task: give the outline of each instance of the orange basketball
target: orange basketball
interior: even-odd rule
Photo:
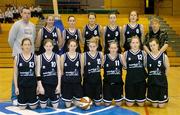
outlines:
[[[80,108],[85,109],[83,110],[87,110],[90,109],[92,104],[92,100],[88,97],[82,97],[80,100]]]

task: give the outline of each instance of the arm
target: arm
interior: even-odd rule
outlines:
[[[104,53],[105,48],[104,50],[105,46],[105,37],[106,25],[102,30],[102,50]]]
[[[160,50],[160,52],[165,52],[167,50],[168,46],[168,44],[166,42]]]
[[[169,60],[166,54],[165,56],[165,62],[166,72],[166,76],[168,76],[169,68],[170,67]]]
[[[19,91],[17,79],[18,79],[17,72],[18,72],[17,63],[17,55],[14,60],[14,79],[15,93],[17,95],[19,95]]]
[[[103,49],[103,29],[101,25],[99,25],[100,39],[99,37],[100,43],[101,47],[102,45],[102,51]]]
[[[17,37],[18,31],[17,23],[15,23],[11,28],[9,32],[8,42],[10,47],[13,48],[14,43]]]
[[[121,45],[119,46],[121,49],[122,43],[123,43],[121,37],[122,39],[122,35],[120,34],[119,43]],[[119,28],[120,32],[121,34],[122,29],[122,27],[120,25]]]
[[[149,55],[150,51],[149,48],[146,46],[150,43],[148,42],[149,40],[149,33],[147,33],[143,42],[143,47],[147,54],[148,53]]]
[[[85,62],[84,57],[84,53],[82,53],[81,56],[80,65],[81,63],[81,76],[83,79],[84,69],[84,60]]]
[[[142,34],[141,37],[142,44],[144,40],[144,27],[141,23],[140,25],[140,30]]]
[[[61,33],[59,29],[57,29],[58,39],[58,44],[59,48],[62,48],[64,43],[64,39],[62,37]]]
[[[123,37],[122,42],[122,46],[124,46],[125,42],[125,35],[126,25],[123,25],[122,34]]]
[[[39,51],[39,48],[41,44],[41,38],[42,40],[41,36],[42,38],[41,32],[42,34],[42,29],[40,29],[36,38],[35,43],[35,50],[38,51]]]
[[[127,56],[127,52],[126,50],[122,56],[123,57],[122,60],[124,64],[124,69],[127,69],[127,64],[126,60]]]
[[[80,41],[79,42],[80,46],[84,47],[83,44],[84,46],[83,41],[82,35],[80,29],[78,29],[79,36],[80,40],[79,38]]]
[[[60,63],[60,57],[61,56],[57,55],[57,61],[56,59],[57,65],[57,74],[58,80],[58,84],[56,88],[56,94],[58,94],[62,91],[60,91],[61,87],[61,76]]]
[[[64,53],[60,58],[60,63],[61,67],[60,65],[61,72],[61,75],[64,75]]]

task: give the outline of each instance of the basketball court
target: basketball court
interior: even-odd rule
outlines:
[[[116,9],[120,14],[117,15],[117,23],[122,27],[123,25],[128,23],[128,12],[134,9],[141,13],[140,14],[138,23],[143,24],[144,26],[145,33],[149,32],[148,31],[149,20],[155,13],[159,13],[159,19],[161,19],[162,28],[168,29],[169,39],[169,46],[167,51],[169,58],[171,67],[168,75],[168,88],[169,102],[165,108],[154,108],[150,106],[148,101],[144,107],[132,106],[134,107],[128,107],[124,104],[120,107],[112,105],[108,107],[102,106],[92,106],[90,110],[83,110],[77,107],[65,108],[62,101],[60,101],[59,108],[55,110],[51,107],[44,109],[39,108],[35,110],[25,109],[27,110],[20,110],[19,108],[12,105],[10,100],[11,94],[11,88],[13,72],[13,60],[11,56],[11,50],[9,47],[7,40],[9,31],[12,25],[13,24],[2,23],[0,24],[2,33],[0,33],[0,115],[7,115],[5,114],[17,115],[21,114],[28,115],[37,115],[41,114],[54,115],[101,115],[99,114],[108,115],[179,115],[180,111],[180,87],[179,89],[180,83],[180,46],[179,48],[180,42],[180,22],[176,20],[180,20],[180,14],[177,13],[180,12],[180,8],[176,5],[180,3],[178,0],[163,0],[160,4],[158,11],[153,9],[156,9],[156,4],[154,7],[147,1],[149,0],[144,0],[143,4],[137,0],[137,3],[135,2],[136,0],[130,0],[128,3],[132,5],[125,5],[124,0],[109,0],[105,1],[107,2],[99,3],[100,5],[104,4],[104,8],[99,9],[97,8],[93,9],[91,3],[84,0],[82,4],[75,5],[79,7],[83,7],[86,12],[82,12],[82,10],[78,10],[74,13],[67,9],[67,7],[72,7],[76,6],[68,4],[64,9],[60,9],[59,12],[67,14],[61,14],[61,23],[64,24],[59,27],[62,29],[68,26],[67,21],[68,15],[74,15],[76,19],[76,27],[82,31],[82,29],[88,22],[87,11],[97,11],[101,13],[97,15],[96,21],[99,25],[104,26],[108,24],[108,13],[106,12]],[[37,30],[43,26],[44,22],[36,18],[31,18],[31,21],[37,26]],[[45,9],[45,16],[49,14],[54,14],[50,12],[54,10],[53,8],[51,9]],[[49,3],[39,3],[43,8],[49,6]],[[3,0],[0,3],[2,9],[3,9],[5,2]],[[34,4],[36,2],[27,2],[28,5]],[[7,0],[11,3],[17,3],[13,0]],[[19,4],[24,0],[18,0],[17,4]],[[123,71],[123,79],[125,79],[125,71]],[[149,8],[143,8],[149,3]],[[117,5],[121,3],[124,3],[123,5]],[[65,6],[59,5],[59,6],[65,7]],[[52,7],[52,2],[50,6]],[[143,12],[140,10],[144,10]]]

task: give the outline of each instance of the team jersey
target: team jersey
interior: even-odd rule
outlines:
[[[100,73],[102,58],[100,52],[97,52],[95,56],[93,57],[89,52],[85,52],[84,55],[85,62],[84,73],[85,81],[88,82],[92,83],[96,83],[101,81],[101,77]]]
[[[69,29],[65,29],[64,32],[64,41],[65,39],[64,47],[64,51],[67,52],[68,52],[68,46],[67,45],[69,40],[71,39],[75,39],[77,41],[78,45],[77,49],[75,50],[80,53],[81,51],[79,42],[80,40],[80,34],[77,28],[74,32],[75,33],[70,32]]]
[[[100,39],[100,26],[96,24],[94,28],[90,28],[89,25],[86,25],[84,29],[84,36],[83,36],[85,40],[84,48],[84,52],[85,52],[89,51],[88,44],[89,44],[89,40],[93,37],[94,37],[98,36],[99,38]],[[101,51],[102,49],[102,47],[100,43],[100,40],[99,41],[98,49],[96,50]]]
[[[69,55],[67,54],[69,53],[65,53],[64,56],[64,74],[62,80],[64,82],[74,82],[78,83],[76,82],[81,82],[81,75],[80,70],[81,72],[80,59],[80,54],[78,53],[76,53],[76,55],[74,59],[71,59]]]
[[[40,52],[41,54],[45,52],[45,50],[43,46],[44,40],[47,39],[51,39],[53,42],[54,47],[53,48],[53,52],[57,53],[59,50],[58,43],[58,39],[57,28],[55,27],[51,28],[53,29],[49,31],[46,27],[43,27],[42,30],[42,34],[41,32],[42,38],[41,36],[42,39],[40,48]]]
[[[36,85],[36,81],[35,70],[35,58],[34,54],[31,54],[30,58],[26,60],[23,56],[22,54],[18,54],[17,57],[17,64],[18,74],[17,72],[18,76],[17,74],[18,78],[18,85],[20,86],[27,87],[31,87]]]
[[[148,54],[147,57],[147,61],[148,77],[148,83],[149,85],[152,84],[163,86],[167,86],[167,78],[165,72],[166,72],[165,61],[165,55],[164,53],[160,53],[157,57],[152,56],[154,55]]]
[[[122,52],[121,51],[120,46],[120,30],[119,26],[117,26],[113,29],[110,28],[112,27],[106,26],[105,32],[104,35],[104,46],[105,44],[104,48],[104,52],[105,54],[109,53],[108,47],[109,49],[109,43],[113,42],[111,41],[116,41],[118,44],[118,50],[119,48],[118,53]]]
[[[46,84],[55,85],[57,85],[58,81],[57,72],[57,56],[54,52],[52,55],[50,59],[47,59],[46,55],[44,53],[40,55],[41,70],[42,82]]]
[[[127,24],[125,30],[124,37],[125,35],[125,40],[124,47],[126,51],[130,49],[130,41],[132,37],[137,35],[140,39],[141,46],[142,48],[142,43],[141,38],[142,34],[140,26],[140,24],[136,24],[136,25],[137,26],[133,27],[129,24]]]
[[[144,52],[140,50],[136,52],[131,51],[133,50],[128,50],[126,53],[126,66],[127,68],[126,81],[127,84],[140,82],[145,80],[146,78],[146,73],[144,65]]]
[[[110,83],[123,83],[122,78],[122,66],[123,68],[122,61],[120,55],[119,55],[114,59],[111,58],[110,54],[106,54],[105,56],[104,67],[104,81]]]

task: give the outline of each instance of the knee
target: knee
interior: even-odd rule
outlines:
[[[146,104],[143,102],[139,103],[138,101],[137,105],[141,107],[142,107]]]
[[[116,106],[121,106],[122,104],[122,102],[116,102],[116,104],[115,102]]]
[[[32,105],[34,106],[30,106],[29,105],[30,109],[32,109],[32,110],[37,108],[37,105]]]
[[[156,108],[158,107],[158,103],[152,103],[152,105],[155,109]]]
[[[20,106],[18,107],[22,110],[26,109],[27,106]]]
[[[66,108],[67,108],[71,107],[72,103],[70,102],[65,102],[65,104]]]
[[[110,106],[111,104],[112,103],[105,102],[104,105],[106,106]]]
[[[126,102],[126,104],[129,108],[130,107],[134,105],[134,102]]]
[[[163,104],[159,104],[159,108],[164,108],[166,104],[164,102]]]

